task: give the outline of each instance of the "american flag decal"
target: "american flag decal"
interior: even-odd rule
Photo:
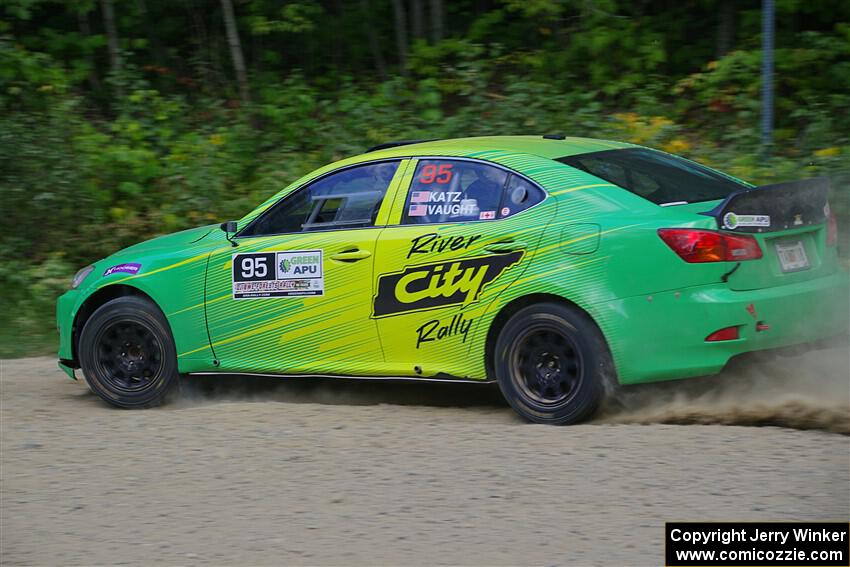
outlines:
[[[425,203],[429,202],[431,191],[415,191],[411,193],[410,203]]]
[[[411,205],[408,212],[408,216],[427,216],[427,205]]]

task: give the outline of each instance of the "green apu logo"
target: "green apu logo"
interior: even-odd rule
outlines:
[[[723,223],[724,227],[733,230],[739,227],[770,227],[771,223],[769,215],[751,214],[737,214],[733,212],[728,212],[723,217]]]
[[[277,275],[278,279],[307,278],[315,278],[322,277],[322,256],[321,251],[296,251],[294,252],[277,252],[277,259],[278,266]]]

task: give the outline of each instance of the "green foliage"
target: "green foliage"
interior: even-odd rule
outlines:
[[[404,76],[399,71],[391,1],[344,2],[245,0],[235,4],[250,79],[251,105],[238,104],[218,1],[115,3],[122,68],[108,71],[110,58],[98,3],[90,1],[15,0],[4,4],[0,28],[0,193],[6,226],[0,247],[0,329],[0,357],[40,349],[51,338],[53,301],[79,267],[139,240],[185,228],[237,218],[293,180],[316,167],[392,139],[559,132],[632,141],[685,155],[757,183],[824,174],[833,176],[841,225],[847,226],[850,141],[850,14],[845,3],[785,1],[778,6],[776,132],[772,157],[764,158],[758,144],[760,46],[757,2],[743,2],[736,9],[737,32],[734,50],[719,59],[713,56],[718,2],[683,3],[553,0],[446,3],[446,28],[441,41],[410,35]]]

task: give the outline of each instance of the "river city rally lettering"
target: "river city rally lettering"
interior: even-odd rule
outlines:
[[[419,349],[423,343],[438,341],[451,337],[459,335],[463,337],[461,342],[465,343],[472,324],[472,320],[464,319],[462,312],[454,315],[448,323],[441,323],[441,320],[435,319],[428,321],[422,325],[416,330],[417,334],[416,348]]]
[[[377,293],[374,302],[373,317],[381,317],[395,315],[407,312],[439,308],[454,305],[465,306],[477,300],[484,287],[494,280],[506,270],[521,260],[523,252],[519,251],[506,254],[497,254],[407,267],[404,271],[379,276]]]

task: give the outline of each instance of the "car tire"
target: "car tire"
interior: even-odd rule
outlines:
[[[111,300],[96,310],[85,324],[80,337],[78,352],[80,364],[87,383],[92,391],[112,405],[124,408],[144,408],[161,404],[179,385],[175,345],[167,320],[155,304],[140,297],[128,296]]]
[[[612,362],[607,344],[597,326],[585,313],[573,307],[552,303],[539,303],[522,308],[509,319],[499,333],[493,353],[493,368],[501,391],[507,401],[519,415],[531,422],[558,425],[573,424],[589,418],[599,406],[609,385],[614,383]]]

